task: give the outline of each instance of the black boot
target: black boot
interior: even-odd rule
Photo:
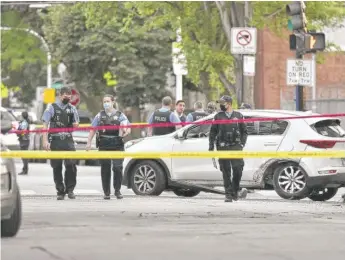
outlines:
[[[123,197],[120,191],[115,191],[115,195],[117,199],[123,199]]]
[[[21,170],[23,171],[17,174],[19,175],[28,175],[28,171],[26,170]]]
[[[226,194],[225,198],[225,202],[233,202],[233,199],[231,195],[230,194]]]
[[[75,193],[74,195],[73,191],[69,191],[71,192],[68,192],[68,198],[71,199],[75,199]]]
[[[110,194],[104,194],[104,197],[102,197],[106,200],[110,200]]]
[[[57,200],[64,200],[65,196],[65,195],[60,194],[58,195],[57,196]]]

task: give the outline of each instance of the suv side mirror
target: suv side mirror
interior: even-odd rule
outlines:
[[[185,139],[185,131],[179,131],[177,134],[177,139],[181,140]]]

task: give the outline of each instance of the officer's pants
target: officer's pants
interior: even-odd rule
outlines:
[[[102,187],[105,195],[110,195],[111,191],[111,165],[112,163],[113,179],[113,185],[115,192],[119,192],[121,188],[122,182],[123,159],[119,159],[102,159],[100,160],[101,166],[101,173]],[[105,148],[100,147],[98,151],[123,151],[123,149]]]
[[[63,159],[52,159],[50,162],[53,169],[54,180],[56,189],[58,195],[63,195],[69,192],[73,192],[76,185],[76,180],[77,172],[76,161],[72,159],[64,159],[65,170],[64,179],[62,173],[62,165]],[[72,138],[68,138],[61,140],[58,138],[54,138],[51,143],[50,147],[52,151],[75,151],[74,142]]]
[[[24,173],[28,173],[28,159],[22,158],[23,166],[22,172]],[[23,150],[28,150],[29,146],[30,142],[29,144],[29,141],[20,141],[20,149]]]
[[[219,159],[220,170],[222,171],[223,177],[224,186],[226,195],[237,197],[238,192],[240,188],[240,181],[241,181],[244,164],[244,160],[242,159]],[[235,145],[237,146],[233,146],[221,148],[216,149],[221,151],[228,150],[236,150],[241,151],[242,149],[243,148],[239,145]]]

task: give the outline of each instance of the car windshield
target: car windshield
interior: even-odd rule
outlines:
[[[338,120],[323,120],[316,123],[311,126],[317,133],[323,136],[332,137],[345,137],[345,131],[340,125],[340,121]]]
[[[4,120],[9,121],[17,121],[17,120],[10,112],[6,111],[1,111],[1,122],[2,120],[6,121]]]

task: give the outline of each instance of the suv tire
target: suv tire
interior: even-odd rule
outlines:
[[[136,195],[147,196],[158,196],[166,189],[167,185],[167,179],[163,169],[157,162],[150,160],[144,160],[136,164],[131,172],[130,178],[131,186],[133,191]]]
[[[329,200],[335,196],[338,190],[338,188],[324,188],[322,189],[313,189],[311,193],[309,194],[308,198],[314,201],[325,201]]]
[[[293,162],[289,162],[289,163],[279,166],[274,170],[273,179],[273,185],[276,192],[281,198],[292,200],[298,200],[306,198],[310,194],[310,190],[307,186],[307,180],[308,176],[304,170],[297,164]],[[291,193],[291,186],[293,191]]]
[[[13,212],[10,218],[1,221],[1,237],[12,237],[16,236],[21,224],[22,213],[22,209],[21,198],[19,190],[18,189],[17,195],[16,204]]]
[[[190,189],[180,189],[176,188],[178,189],[173,189],[173,191],[177,196],[184,197],[192,197],[197,196],[200,192],[201,191]]]

